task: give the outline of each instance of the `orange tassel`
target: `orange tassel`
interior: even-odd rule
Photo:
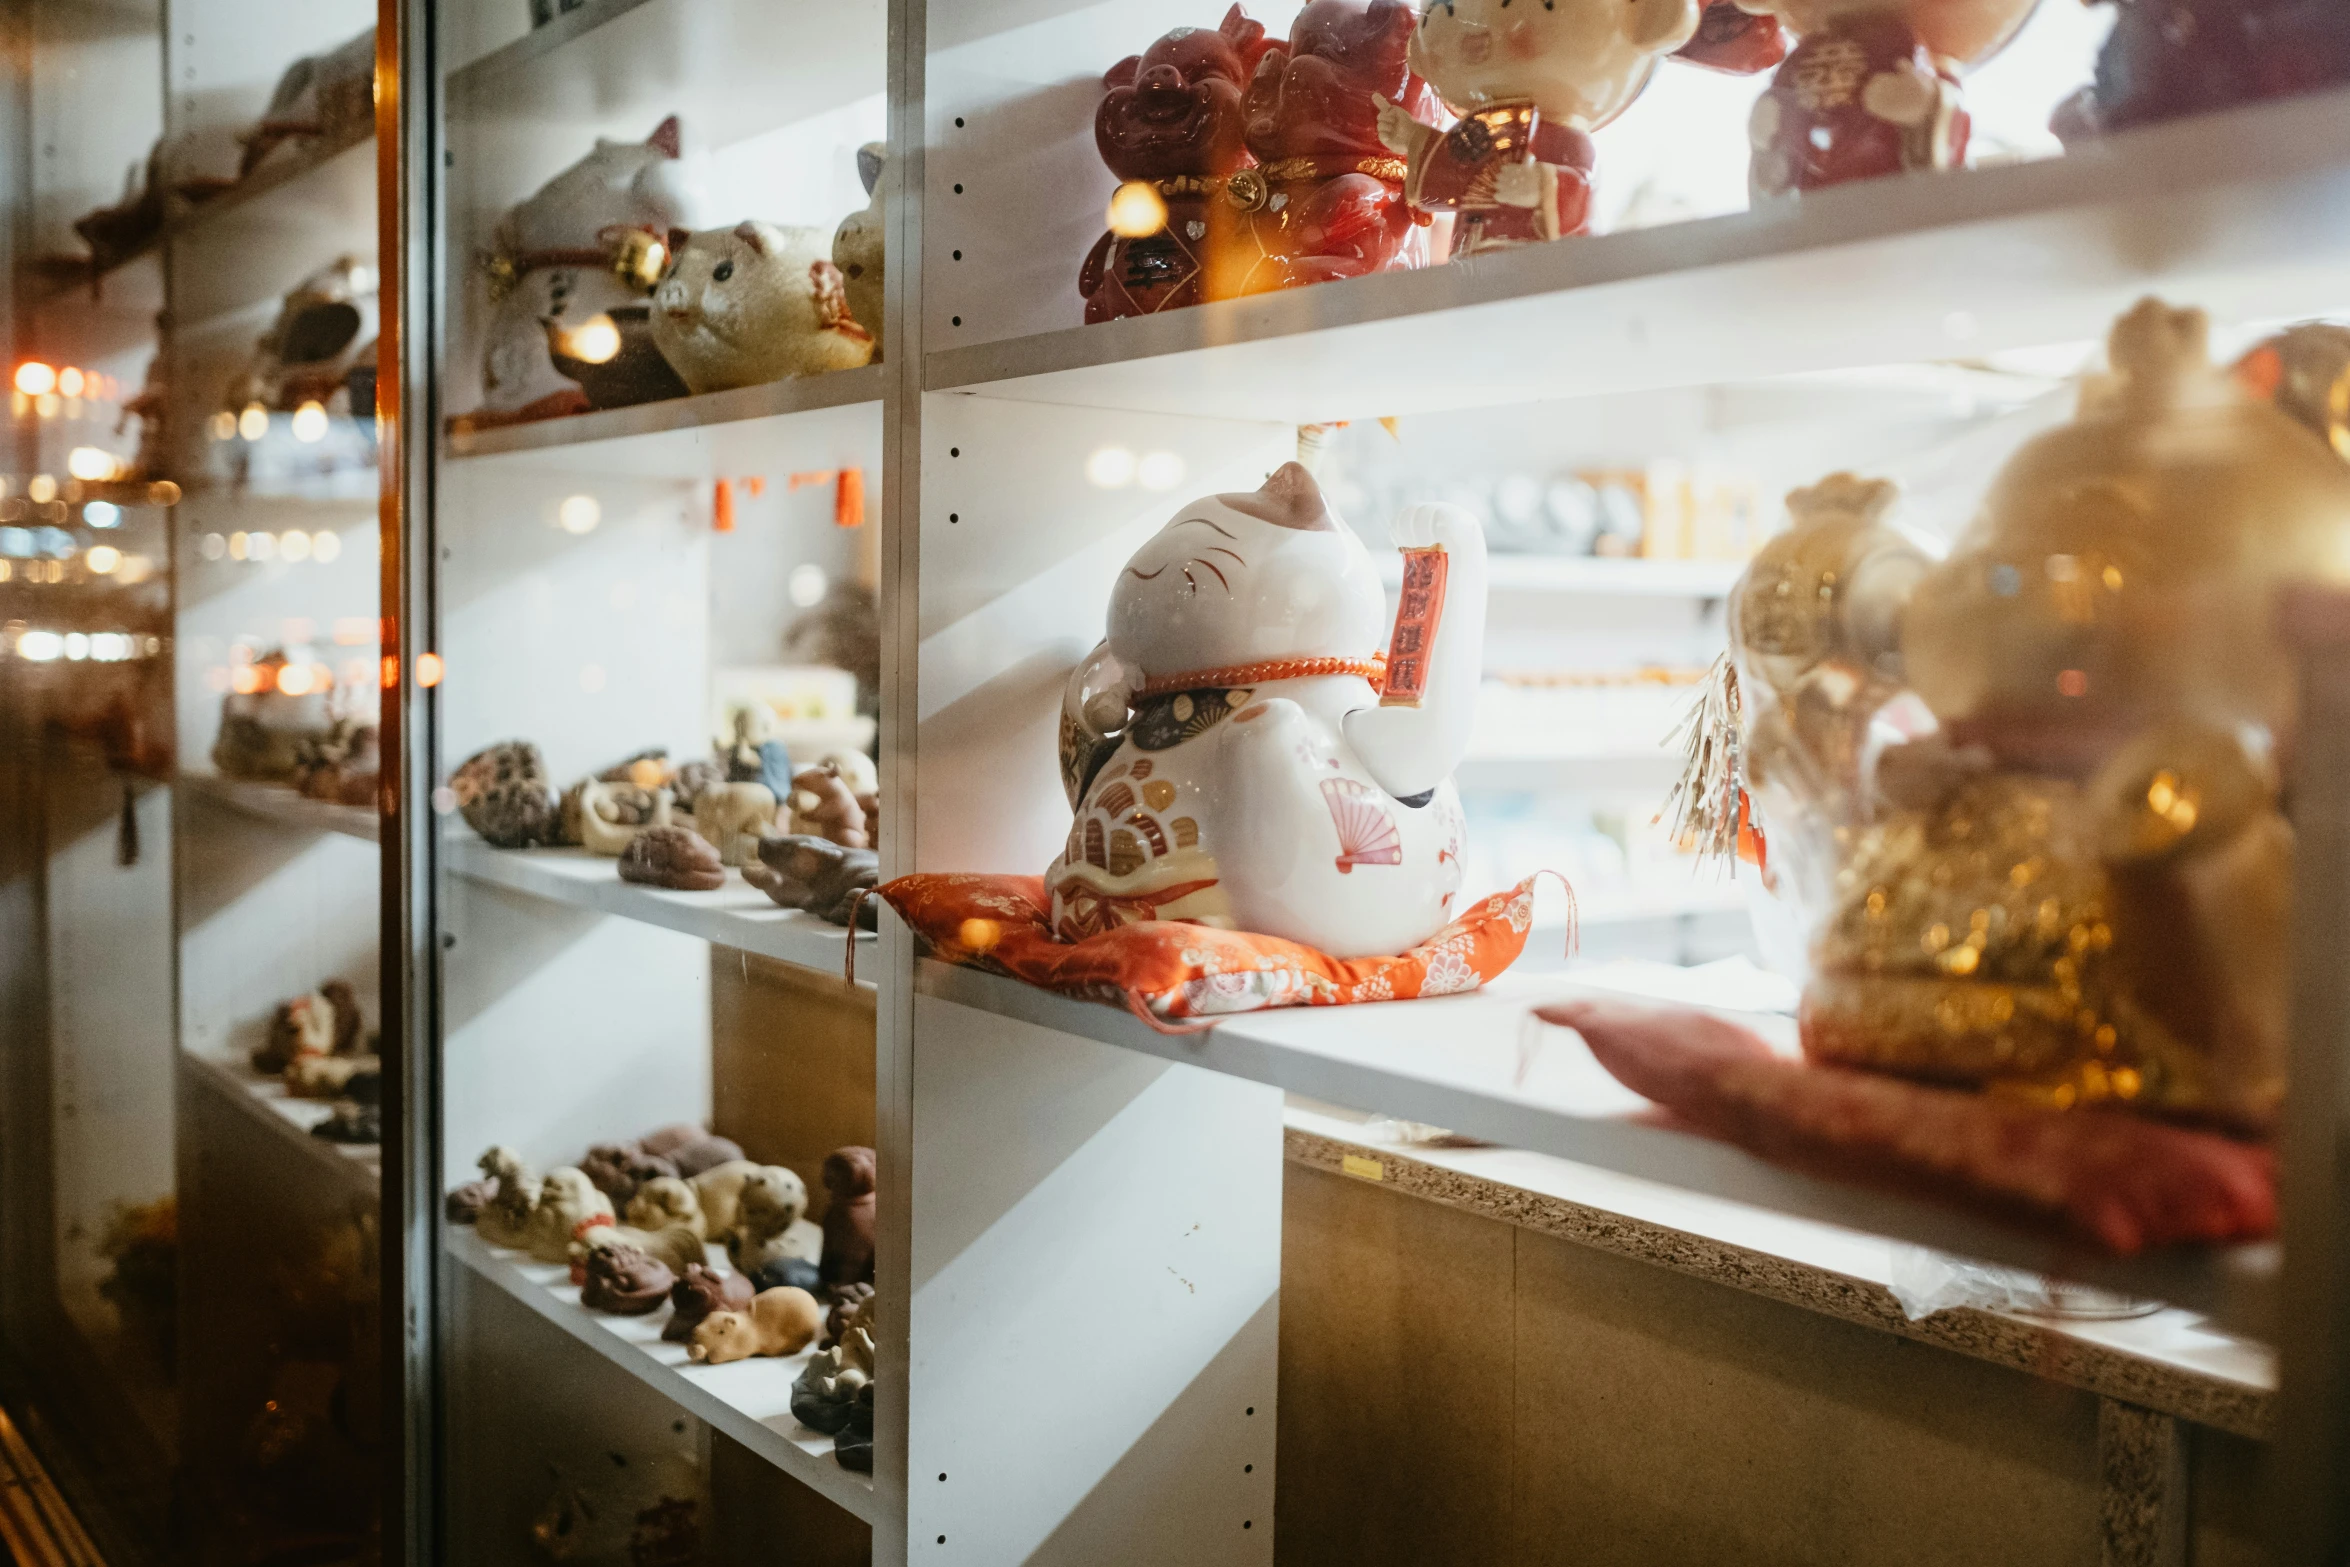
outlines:
[[[713,531],[721,533],[733,532],[736,526],[733,487],[728,479],[715,480],[713,500]]]
[[[844,467],[837,475],[834,519],[837,527],[851,529],[863,526],[865,521],[865,495],[863,470],[858,467]]]

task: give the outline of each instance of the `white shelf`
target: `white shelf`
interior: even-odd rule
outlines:
[[[594,1312],[579,1304],[579,1287],[570,1283],[568,1267],[540,1263],[523,1254],[491,1246],[469,1227],[450,1227],[445,1248],[453,1258],[583,1344],[695,1416],[866,1523],[877,1520],[872,1477],[842,1469],[834,1454],[834,1439],[800,1425],[789,1410],[792,1385],[815,1351],[790,1357],[759,1357],[715,1367],[689,1362],[686,1345],[664,1342],[660,1335],[669,1315],[667,1308],[636,1318]]]
[[[1539,1025],[1530,1015],[1534,1005],[1573,995],[1607,993],[1567,976],[1506,976],[1479,992],[1430,1000],[1262,1012],[1229,1018],[1203,1034],[1162,1035],[1113,1007],[1059,997],[1009,979],[927,959],[917,967],[916,988],[930,997],[1268,1085],[1327,1103],[1444,1127],[1465,1135],[1780,1213],[2101,1285],[2255,1328],[2268,1321],[2278,1250],[2272,1243],[2221,1250],[2178,1249],[2129,1261],[2091,1256],[2054,1240],[1938,1206],[1794,1173],[1712,1139],[1651,1124],[1641,1118],[1652,1107],[1612,1079],[1571,1032]],[[1748,1014],[1739,1019],[1767,1037],[1790,1038],[1792,1019]]]
[[[702,478],[758,473],[781,479],[777,463],[788,448],[793,466],[822,466],[825,447],[844,448],[834,461],[850,460],[879,423],[885,371],[875,364],[821,375],[793,377],[762,385],[451,435],[448,454],[457,459],[501,458],[515,465],[614,475]]]
[[[295,1147],[330,1178],[349,1184],[355,1194],[373,1201],[380,1187],[381,1155],[380,1145],[340,1143],[311,1135],[310,1128],[332,1118],[330,1102],[292,1097],[281,1080],[262,1076],[241,1063],[222,1060],[183,1050],[179,1055],[190,1077],[244,1113],[253,1123]]]
[[[589,0],[588,4],[449,74],[446,94],[453,129],[474,121],[522,124],[577,141],[578,133],[644,136],[666,114],[680,115],[687,153],[723,146],[884,91],[888,19],[884,0],[838,0],[819,6],[784,6],[765,0]]]
[[[304,832],[333,832],[372,842],[380,841],[380,819],[374,810],[313,799],[290,787],[230,778],[211,773],[180,773],[175,779],[175,787],[248,816]]]
[[[1705,384],[1835,368],[1942,359],[2093,337],[2134,298],[2156,289],[2232,320],[2318,314],[2350,303],[2350,92],[2333,92],[2123,133],[2044,162],[1858,183],[1744,213],[1524,248],[1418,272],[1397,272],[1107,323],[933,350],[924,369],[925,388],[1055,404],[1291,422],[1341,420]]]
[[[1488,557],[1488,579],[1491,592],[1526,592],[1605,596],[1711,599],[1726,597],[1747,567],[1744,561],[1668,560],[1491,553]],[[1377,557],[1383,583],[1391,589],[1401,585],[1401,556],[1384,551]]]
[[[469,834],[451,834],[441,842],[446,866],[462,877],[549,900],[670,929],[727,947],[752,952],[837,977],[843,975],[850,932],[806,912],[781,908],[731,870],[725,888],[709,892],[669,891],[621,881],[616,860],[579,849],[500,850]],[[858,933],[869,944],[871,933]]]

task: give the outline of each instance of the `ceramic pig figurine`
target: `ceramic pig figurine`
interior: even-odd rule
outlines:
[[[1263,28],[1234,4],[1218,29],[1176,27],[1139,56],[1127,56],[1104,75],[1105,96],[1095,118],[1095,145],[1110,172],[1123,182],[1148,182],[1166,210],[1164,223],[1151,233],[1104,232],[1083,261],[1079,284],[1088,323],[1151,313],[1225,295],[1209,276],[1233,252],[1243,215],[1220,196],[1226,179],[1254,162],[1247,146],[1244,93],[1268,45]]]
[[[1222,199],[1248,215],[1242,245],[1221,292],[1244,294],[1426,264],[1426,223],[1403,197],[1406,166],[1380,142],[1378,104],[1389,100],[1420,119],[1439,113],[1435,95],[1407,63],[1416,20],[1406,0],[1311,0],[1297,16],[1286,43],[1273,43],[1260,59],[1246,93],[1246,143],[1257,165],[1226,180]]]
[[[690,390],[697,394],[865,365],[873,356],[873,335],[852,315],[843,274],[828,256],[828,240],[819,230],[745,221],[731,229],[700,232],[688,237],[655,293],[651,322],[653,341]]]
[[[1369,551],[1330,509],[1308,470],[1291,462],[1254,492],[1209,496],[1186,506],[1128,562],[1111,596],[1107,640],[1072,677],[1063,705],[1061,763],[1076,815],[1065,850],[1045,874],[1056,934],[1070,942],[1130,922],[1169,918],[1281,936],[1343,958],[1401,953],[1446,925],[1462,878],[1463,819],[1450,775],[1468,745],[1480,675],[1486,592],[1484,536],[1473,518],[1456,507],[1415,507],[1395,526],[1407,569],[1381,687],[1372,680],[1385,600]]]
[[[717,1365],[756,1356],[795,1356],[814,1342],[823,1326],[823,1312],[809,1292],[792,1286],[762,1290],[752,1301],[748,1311],[721,1310],[712,1312],[695,1328],[687,1350],[690,1361]]]
[[[615,1216],[609,1199],[576,1167],[563,1167],[549,1172],[542,1179],[523,1242],[530,1254],[542,1262],[569,1263],[575,1234],[582,1224],[600,1220],[609,1224]]]
[[[843,217],[832,238],[831,259],[842,275],[850,314],[873,337],[872,361],[879,362],[883,356],[883,312],[886,253],[886,204],[892,188],[886,144],[876,142],[861,146],[856,154],[860,176],[870,199],[868,207]]]
[[[1591,135],[1627,108],[1645,84],[1656,60],[1687,45],[1700,22],[1701,0],[1558,0],[1512,5],[1510,0],[1442,0],[1426,7],[1411,49],[1411,65],[1460,118],[1448,131],[1439,129],[1392,102],[1381,109],[1380,137],[1410,165],[1405,194],[1420,208],[1456,212],[1455,256],[1586,232],[1596,157]]]
[[[487,267],[493,305],[483,357],[483,409],[460,420],[463,427],[484,428],[676,395],[683,390],[648,334],[646,297],[673,232],[690,226],[692,197],[682,173],[679,123],[672,115],[643,143],[598,142],[594,150],[504,216]]]

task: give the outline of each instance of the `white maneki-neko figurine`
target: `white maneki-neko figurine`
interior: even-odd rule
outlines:
[[[1111,598],[1106,639],[1072,676],[1065,693],[1059,750],[1064,783],[1076,813],[1065,850],[1046,873],[1054,933],[1070,942],[1135,921],[1173,920],[1284,937],[1342,959],[1403,953],[1438,932],[1459,913],[1464,822],[1451,775],[1469,743],[1480,677],[1488,583],[1481,526],[1455,506],[1416,506],[1393,529],[1405,560],[1400,605],[1385,655],[1378,650],[1386,599],[1370,551],[1332,510],[1310,472],[1291,462],[1256,491],[1208,496],[1186,505],[1125,565]]]

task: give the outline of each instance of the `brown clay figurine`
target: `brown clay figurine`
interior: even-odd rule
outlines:
[[[780,1166],[769,1166],[745,1182],[739,1194],[735,1225],[726,1241],[729,1256],[737,1271],[754,1275],[770,1265],[790,1258],[815,1264],[822,1252],[822,1231],[804,1218],[808,1203],[804,1184],[796,1174]]]
[[[833,1151],[826,1159],[820,1176],[830,1198],[822,1226],[823,1238],[819,1279],[828,1288],[871,1282],[874,1270],[877,1159],[873,1148],[850,1146]]]
[[[704,1215],[706,1233],[711,1242],[727,1241],[736,1227],[740,1196],[746,1184],[772,1169],[778,1177],[797,1183],[798,1177],[786,1168],[765,1166],[746,1159],[735,1159],[711,1168],[691,1180]]]
[[[593,1144],[578,1166],[613,1203],[616,1210],[624,1210],[641,1186],[654,1179],[676,1176],[679,1172],[674,1161],[655,1152],[639,1141]]]
[[[669,1224],[657,1229],[647,1229],[591,1218],[576,1226],[567,1248],[567,1259],[572,1267],[575,1281],[584,1281],[586,1264],[598,1248],[616,1245],[631,1247],[659,1260],[675,1274],[707,1259],[701,1236],[683,1224]]]
[[[875,1296],[875,1287],[867,1282],[834,1287],[832,1291],[833,1300],[827,1314],[824,1345],[827,1349],[839,1341],[848,1330],[865,1322],[870,1312],[869,1304]]]
[[[690,1265],[677,1279],[669,1292],[673,1313],[662,1334],[668,1342],[688,1342],[701,1322],[716,1311],[742,1312],[750,1308],[756,1292],[741,1275],[724,1273],[703,1264]]]
[[[756,859],[743,865],[744,878],[780,906],[809,911],[835,925],[849,924],[855,892],[871,889],[878,881],[879,857],[873,849],[849,848],[813,834],[763,838],[758,845]],[[877,912],[869,900],[856,908],[855,916],[862,929],[877,929]]]
[[[444,1200],[444,1215],[449,1224],[457,1226],[474,1226],[486,1207],[495,1199],[499,1184],[491,1178],[462,1183],[450,1189]]]
[[[296,1059],[306,1056],[325,1056],[335,1052],[338,1009],[323,991],[281,1002],[274,1011],[265,1042],[250,1056],[254,1070],[273,1076],[284,1072]]]
[[[715,1365],[757,1356],[787,1356],[797,1354],[813,1343],[822,1325],[822,1314],[813,1296],[801,1289],[785,1287],[759,1292],[747,1311],[716,1311],[695,1328],[687,1350],[691,1360]]]
[[[706,788],[694,803],[693,828],[719,850],[722,863],[736,867],[756,858],[759,840],[772,830],[777,812],[777,798],[765,785],[757,783],[725,783]]]
[[[706,1236],[706,1222],[695,1190],[687,1181],[676,1177],[658,1177],[643,1183],[625,1204],[625,1217],[631,1226],[648,1230],[660,1230],[673,1225],[689,1229],[698,1237]]]
[[[476,1226],[483,1239],[496,1246],[519,1249],[525,1246],[540,1192],[540,1181],[513,1149],[496,1145],[485,1152],[477,1163],[495,1193],[477,1215]]]
[[[522,1244],[536,1260],[551,1263],[568,1263],[575,1232],[582,1224],[599,1218],[609,1222],[614,1217],[610,1201],[575,1167],[562,1167],[548,1173],[540,1180],[538,1199],[532,1211]]]
[[[596,1247],[588,1256],[580,1303],[592,1310],[627,1316],[647,1315],[659,1308],[676,1280],[668,1265],[636,1248],[615,1244]]]
[[[676,825],[644,828],[635,835],[619,858],[619,876],[627,882],[676,890],[713,891],[726,885],[726,870],[717,850],[694,832]]]
[[[813,834],[849,848],[870,848],[864,812],[857,799],[857,780],[836,758],[828,758],[824,763],[798,771],[792,779],[791,828],[795,834]]]

